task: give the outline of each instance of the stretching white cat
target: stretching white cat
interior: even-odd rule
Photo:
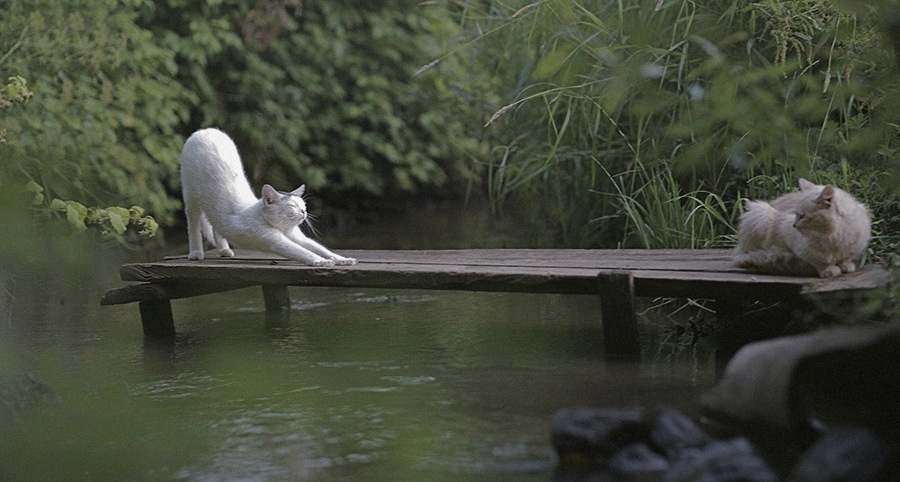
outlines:
[[[353,265],[357,263],[356,259],[339,256],[303,234],[298,226],[307,220],[306,206],[302,196],[306,186],[301,186],[292,192],[279,192],[267,184],[262,187],[262,199],[256,198],[246,178],[236,146],[228,135],[219,130],[210,128],[197,131],[188,138],[181,153],[181,176],[189,239],[189,260],[200,260],[204,259],[203,236],[218,249],[219,256],[230,257],[234,255],[228,243],[233,242],[239,247],[269,252],[313,266]]]

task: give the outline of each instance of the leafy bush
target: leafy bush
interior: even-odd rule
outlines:
[[[134,7],[144,2],[135,1],[60,2],[29,0],[4,3],[4,15],[0,17],[0,64],[6,76],[15,75],[28,79],[28,87],[35,93],[27,109],[5,114],[0,121],[0,130],[5,132],[7,143],[0,147],[0,183],[4,189],[34,183],[41,186],[47,199],[71,199],[90,205],[141,205],[168,223],[179,203],[166,194],[177,171],[177,155],[181,141],[175,134],[179,123],[187,114],[184,104],[187,95],[171,74],[174,67],[172,53],[155,46],[150,33],[136,26]]]
[[[195,128],[212,124],[231,132],[241,149],[251,180],[291,187],[304,182],[319,195],[403,196],[443,186],[460,190],[468,181],[471,159],[483,156],[484,146],[458,118],[470,105],[450,80],[460,73],[452,61],[417,76],[415,71],[437,53],[455,26],[441,9],[407,8],[404,2],[389,0],[348,5],[294,0],[194,2],[172,1],[106,0],[95,2],[57,2],[30,0],[5,5],[0,24],[0,65],[5,76],[21,76],[35,94],[28,109],[0,118],[0,133],[7,142],[0,150],[0,186],[39,185],[46,200],[71,200],[81,205],[140,205],[166,226],[181,218],[178,160],[183,139]]]
[[[426,59],[439,52],[441,31],[454,27],[442,11],[408,7],[408,3],[390,0],[346,3],[325,2],[229,0],[207,4],[172,1],[146,4],[141,20],[179,56],[179,80],[197,96],[191,128],[213,124],[230,133],[237,142],[252,182],[267,182],[287,188],[305,183],[318,197],[326,193],[338,196],[359,193],[375,196],[403,195],[442,185],[452,178],[460,186],[468,166],[467,154],[482,149],[455,114],[466,105],[447,82],[449,65],[418,76],[413,75]]]

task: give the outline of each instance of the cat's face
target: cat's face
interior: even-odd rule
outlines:
[[[832,201],[834,196],[834,188],[831,186],[818,187],[822,189],[803,189],[810,192],[797,204],[795,212],[795,219],[793,226],[801,232],[810,233],[818,233],[829,234],[833,232],[835,228],[835,214]]]
[[[268,223],[277,228],[284,231],[298,226],[307,220],[306,204],[302,197],[305,187],[303,186],[291,192],[284,192],[278,191],[266,184],[262,189],[263,216]]]

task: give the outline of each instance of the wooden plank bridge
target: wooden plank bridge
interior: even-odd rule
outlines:
[[[796,301],[810,295],[834,292],[849,292],[882,288],[891,282],[891,273],[877,266],[870,266],[853,273],[827,279],[762,275],[744,271],[730,265],[730,250],[627,250],[525,249],[477,249],[473,250],[344,250],[340,254],[359,259],[359,265],[317,268],[265,254],[238,250],[235,258],[220,258],[210,251],[204,261],[191,261],[183,257],[171,257],[158,262],[126,264],[120,270],[121,280],[138,283],[108,291],[100,303],[106,305],[138,302],[145,337],[173,337],[175,333],[170,300],[258,285],[262,287],[267,312],[281,312],[291,309],[287,286],[451,290],[595,295],[600,297],[606,355],[636,355],[638,351],[637,327],[634,306],[634,296],[714,299],[720,314],[748,301]]]

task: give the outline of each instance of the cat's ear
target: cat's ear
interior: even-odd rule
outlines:
[[[834,187],[829,185],[824,187],[824,188],[816,200],[817,204],[825,208],[831,208],[834,195]]]
[[[813,183],[809,181],[804,178],[800,178],[799,181],[799,186],[802,192],[803,191],[807,191],[817,186]]]
[[[306,184],[302,185],[293,191],[292,192],[293,195],[302,197],[305,191],[305,185]]]
[[[261,192],[263,201],[265,205],[270,205],[281,197],[281,194],[271,186],[266,183],[262,188]]]

